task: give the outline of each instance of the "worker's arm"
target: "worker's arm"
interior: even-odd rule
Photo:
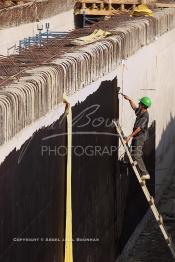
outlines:
[[[132,132],[132,134],[131,134],[126,138],[125,142],[128,143],[130,139],[138,134],[141,130],[141,129],[139,126],[137,129]]]
[[[136,105],[132,99],[125,95],[123,95],[124,98],[129,101],[130,104],[133,110],[136,110],[138,106]]]

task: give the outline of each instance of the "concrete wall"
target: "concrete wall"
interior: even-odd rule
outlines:
[[[90,85],[95,81],[100,81],[101,77],[111,72],[118,77],[119,84],[123,91],[136,98],[146,95],[152,96],[153,101],[153,105],[150,111],[151,121],[156,120],[156,126],[157,130],[156,135],[156,172],[156,184],[162,183],[162,178],[171,171],[173,160],[173,146],[168,146],[174,143],[173,131],[172,133],[174,112],[173,107],[174,87],[174,66],[175,60],[173,55],[174,51],[173,45],[175,38],[175,13],[174,9],[167,9],[155,13],[153,19],[140,18],[136,21],[125,21],[119,24],[117,28],[113,29],[116,35],[112,36],[100,43],[96,43],[87,47],[80,49],[74,53],[68,54],[61,58],[53,61],[52,66],[50,65],[27,71],[27,76],[25,75],[8,86],[5,86],[0,95],[2,103],[0,108],[2,121],[1,122],[1,134],[0,139],[1,144],[8,141],[23,128],[39,118],[51,110],[61,102],[63,91],[70,95],[81,89],[85,86]],[[120,118],[126,133],[130,132],[134,119],[133,113],[129,108],[125,101],[121,101],[120,110]],[[53,18],[53,28],[57,28],[58,22],[56,18]],[[24,25],[33,31],[33,25]],[[15,93],[20,107],[16,106]],[[30,88],[29,93],[22,90]],[[35,85],[30,79],[35,78]],[[10,100],[7,104],[5,96]],[[156,102],[159,101],[160,106],[158,108]],[[122,30],[124,37],[119,34]],[[95,63],[101,59],[102,63]],[[71,81],[69,81],[69,73],[71,76]],[[26,107],[24,101],[28,101]],[[66,16],[63,15],[61,20]],[[70,11],[66,15],[69,16]]]
[[[31,262],[35,261],[40,262],[64,262],[64,247],[65,229],[66,175],[66,156],[62,156],[51,154],[43,154],[42,148],[46,146],[52,148],[56,145],[64,146],[66,143],[66,137],[62,135],[46,141],[42,140],[47,136],[51,136],[56,133],[66,133],[66,118],[61,121],[57,121],[51,125],[34,132],[32,136],[23,143],[19,150],[14,149],[0,166],[0,256],[0,261],[3,262]],[[55,241],[50,239],[61,239]]]
[[[22,24],[18,26],[14,26],[7,28],[9,27],[0,30],[0,36],[1,40],[0,45],[0,55],[7,55],[11,54],[16,53],[16,49],[19,45],[19,40],[23,40],[25,38],[34,36],[38,34],[37,27],[38,24],[42,24],[45,29],[45,23],[48,22],[50,23],[50,30],[53,31],[68,31],[74,29],[74,20],[73,9],[68,9],[68,11],[65,11],[57,15],[47,18],[40,20],[41,21],[37,23],[35,19],[33,23]],[[9,50],[7,49],[12,48]],[[42,30],[45,31],[47,30]]]
[[[0,112],[2,121],[0,123],[1,132],[0,135],[0,145],[8,141],[22,129],[57,106],[60,101],[61,95],[64,91],[69,96],[89,85],[96,81],[100,81],[102,77],[106,77],[112,72],[116,77],[118,67],[122,60],[131,56],[142,47],[151,43],[159,36],[175,27],[175,9],[167,9],[164,11],[160,11],[155,14],[153,19],[145,18],[140,18],[129,21],[125,20],[120,22],[113,30],[114,34],[103,41],[95,43],[86,47],[80,48],[71,53],[67,53],[59,59],[55,59],[51,64],[49,63],[34,69],[27,70],[19,74],[22,76],[17,80],[13,77],[10,83],[2,84],[3,89],[0,95]],[[69,46],[67,46],[67,52],[69,52]]]
[[[75,53],[67,54],[61,59],[56,60],[50,65],[27,71],[28,74],[22,77],[10,85],[5,87],[0,94],[1,124],[1,161],[3,162],[5,158],[13,149],[21,144],[21,138],[25,142],[38,127],[24,137],[17,134],[33,126],[38,119],[54,109],[62,101],[62,93],[66,92],[68,96],[74,95],[74,102],[73,106],[79,101],[84,101],[89,94],[95,92],[100,86],[102,81],[116,77],[123,92],[136,98],[138,98],[143,95],[148,95],[152,97],[153,105],[150,110],[151,120],[156,120],[156,178],[158,182],[162,181],[163,177],[162,173],[157,169],[163,168],[167,171],[172,171],[167,169],[167,159],[169,164],[168,168],[173,168],[173,164],[174,146],[171,144],[174,140],[173,132],[174,128],[173,93],[174,70],[173,46],[174,40],[175,14],[175,10],[168,10],[160,12],[154,20],[141,19],[138,24],[134,22],[129,24],[125,23],[117,29],[120,33],[103,41],[79,50]],[[133,114],[126,102],[121,100],[119,109],[120,113],[120,120],[124,129],[125,133],[130,133],[134,119]],[[162,107],[156,108],[156,102],[159,99],[162,103]],[[19,137],[12,143],[15,136]],[[167,178],[171,174],[167,172]],[[121,34],[121,30],[123,30],[123,37]],[[97,61],[102,61],[102,63],[97,63]],[[35,79],[35,83],[30,80]],[[121,192],[120,197],[124,197]]]
[[[107,81],[103,81],[91,90],[92,94],[85,87],[83,101],[72,107],[73,125],[72,174],[72,210],[73,252],[74,262],[114,262],[120,252],[148,207],[144,204],[144,197],[134,175],[118,160],[118,137],[111,122],[114,117],[118,117],[119,107],[116,78]],[[64,261],[65,208],[66,190],[66,154],[67,140],[66,115],[60,116],[61,110],[55,112],[54,119],[52,115],[47,115],[42,123],[38,124],[37,131],[31,134],[30,127],[26,127],[28,137],[21,134],[14,148],[0,165],[0,224],[1,228],[0,235],[0,261],[5,262],[29,262],[38,261],[51,262]],[[149,152],[145,159],[152,158],[153,166],[149,165],[149,170],[154,178],[154,161]],[[154,134],[151,143],[151,150],[154,156]],[[46,238],[59,239],[60,241],[55,240],[49,242]],[[155,188],[150,187],[153,194]],[[80,90],[78,97],[82,95]],[[26,239],[31,239],[26,243]],[[6,144],[2,147],[5,149]]]
[[[149,109],[150,115],[150,124],[154,119],[156,123],[156,189],[162,189],[167,182],[168,181],[163,182],[163,178],[168,178],[174,169],[174,161],[175,149],[174,145],[175,137],[174,131],[175,125],[174,116],[175,118],[175,109],[174,105],[175,93],[175,51],[174,47],[175,41],[175,30],[173,30],[158,38],[151,44],[140,49],[137,53],[125,60],[123,62],[117,70],[118,79],[121,90],[136,101],[143,96],[150,96],[154,105]],[[120,97],[120,119],[126,134],[130,134],[131,132],[135,117],[133,112],[128,103]]]

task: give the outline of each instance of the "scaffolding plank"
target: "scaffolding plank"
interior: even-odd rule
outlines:
[[[160,2],[162,3],[155,3],[156,7],[161,8],[175,8],[175,3],[164,3]]]
[[[125,0],[127,1],[123,0],[103,0],[105,1],[101,0],[96,0],[98,1],[94,0],[79,0],[75,2],[80,3],[95,4],[102,4],[100,3],[109,4],[138,4],[141,2],[138,0]]]

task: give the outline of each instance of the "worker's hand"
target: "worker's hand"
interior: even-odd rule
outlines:
[[[128,144],[128,143],[132,137],[130,134],[125,140],[125,143]]]
[[[124,98],[129,101],[131,100],[128,96],[124,95],[123,96]]]

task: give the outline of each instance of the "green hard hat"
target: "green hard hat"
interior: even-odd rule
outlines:
[[[150,98],[148,97],[142,97],[139,101],[144,105],[147,107],[150,107],[152,103]]]

